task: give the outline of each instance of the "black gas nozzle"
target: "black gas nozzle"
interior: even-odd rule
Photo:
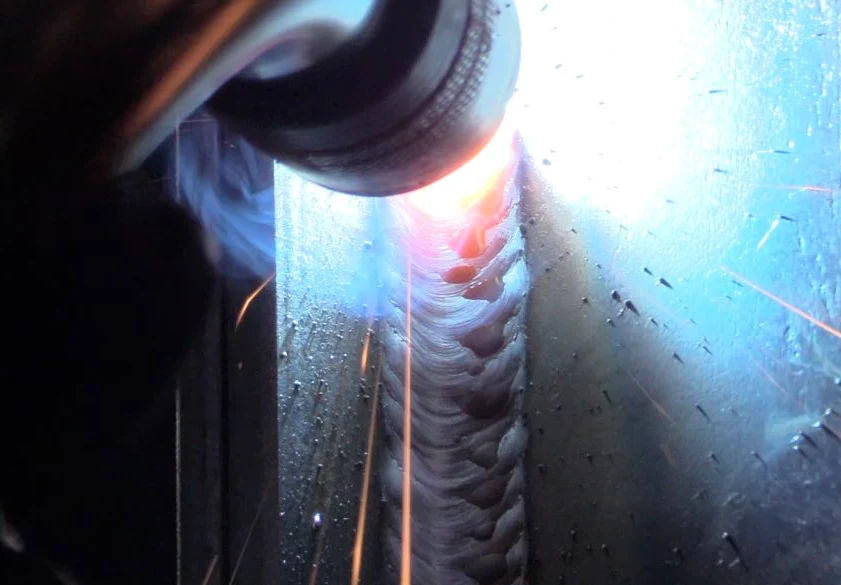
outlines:
[[[358,34],[325,58],[294,74],[258,78],[249,71],[228,81],[208,102],[212,112],[258,147],[313,182],[337,191],[365,195],[389,195],[414,190],[437,180],[462,164],[485,145],[501,122],[516,82],[520,53],[519,23],[513,5],[497,9],[497,3],[486,0],[389,0],[378,2]]]

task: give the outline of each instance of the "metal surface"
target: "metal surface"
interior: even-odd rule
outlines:
[[[277,339],[280,487],[278,528],[281,546],[276,575],[280,581],[294,583],[339,583],[349,580],[358,514],[366,514],[367,524],[361,582],[376,582],[379,499],[376,485],[371,485],[371,505],[360,513],[362,479],[366,456],[366,439],[379,358],[376,338],[367,337],[376,311],[376,296],[369,287],[376,276],[369,268],[374,246],[379,245],[376,224],[378,200],[331,193],[317,186],[306,184],[278,166],[276,172],[277,238]]]
[[[841,296],[841,185],[838,2],[648,2],[646,10],[616,1],[589,7],[560,1],[521,9],[525,43],[521,83],[522,129],[533,159],[526,225],[533,284],[530,325],[531,497],[534,514],[535,583],[770,583],[831,585],[841,580],[841,441],[826,428],[824,410],[841,406]]]

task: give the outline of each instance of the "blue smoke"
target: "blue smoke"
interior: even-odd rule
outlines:
[[[206,114],[200,114],[182,124],[169,154],[169,184],[172,197],[188,208],[223,252],[220,267],[225,276],[266,278],[276,272],[284,281],[287,293],[310,299],[333,304],[359,316],[379,315],[384,297],[384,253],[389,243],[383,239],[387,202],[335,193],[306,182],[287,170],[276,168],[273,160],[253,147],[241,137],[226,130]],[[296,285],[290,290],[290,276]]]
[[[198,118],[184,122],[172,147],[168,177],[173,197],[190,209],[197,219],[225,252],[221,268],[226,275],[240,277],[248,276],[267,277],[275,270],[275,220],[273,162],[269,157],[259,152],[238,136],[228,133],[216,122],[203,115]]]

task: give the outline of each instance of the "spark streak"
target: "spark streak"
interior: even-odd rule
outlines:
[[[412,321],[412,261],[411,254],[407,254],[407,261],[406,330],[407,343],[404,388],[404,422],[403,465],[404,473],[402,491],[402,515],[401,562],[400,585],[411,585],[411,436],[411,391],[412,333],[411,329]]]
[[[353,552],[351,585],[358,585],[360,577],[368,501],[369,488],[372,469],[376,423],[377,419],[378,392],[381,378],[381,372],[383,365],[383,355],[380,351],[375,381],[367,442],[365,464],[360,499],[360,506]]]
[[[761,239],[756,248],[756,251],[759,251],[765,245],[772,234],[778,227],[780,223],[780,218],[775,218],[771,223],[769,230],[765,234]]]
[[[228,585],[232,585],[234,582],[245,553],[261,513],[266,500],[270,485],[269,481],[267,481],[262,493],[258,506],[253,519],[251,523],[233,569],[231,575]]]
[[[313,558],[310,575],[309,585],[316,585],[317,581],[318,571],[324,547],[324,534],[326,526],[322,526],[318,535],[315,554]],[[326,522],[326,516],[325,518],[325,524]]]
[[[804,192],[821,193],[831,194],[840,191],[836,188],[825,187],[813,185],[769,185],[762,188]]]
[[[677,463],[675,458],[669,447],[666,443],[660,443],[660,448],[663,453],[666,460],[673,469],[679,471]]]
[[[239,327],[250,305],[253,301],[275,277],[275,273],[273,273],[265,279],[255,290],[246,297],[238,313],[235,325],[235,330]]]
[[[818,319],[761,287],[746,277],[733,271],[722,264],[721,269],[733,278],[746,285],[785,308],[841,340],[841,331]]]
[[[620,368],[632,379],[635,384],[643,393],[662,416],[668,420],[671,424],[675,424],[674,420],[668,413],[655,399],[646,389],[632,373],[620,364]]]
[[[211,560],[206,570],[205,575],[200,585],[208,585],[212,576],[214,572],[218,561],[219,555],[215,554]]]
[[[371,337],[373,333],[372,329],[373,321],[373,316],[370,316],[368,320],[367,329],[360,361],[360,377],[364,379],[366,370]]]
[[[758,363],[754,362],[754,364],[761,373],[770,381],[772,385],[776,388],[785,396],[790,399],[794,401],[793,396],[787,392],[783,386],[761,365]]]

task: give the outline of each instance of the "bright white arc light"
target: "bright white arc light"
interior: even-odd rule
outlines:
[[[649,0],[640,4],[623,0],[609,0],[598,2],[559,3],[519,2],[523,45],[520,78],[512,106],[526,147],[543,174],[564,201],[607,209],[625,224],[635,221],[671,179],[681,174],[681,154],[685,147],[684,115],[692,95],[691,79],[703,62],[704,30],[691,20],[682,0]]]

